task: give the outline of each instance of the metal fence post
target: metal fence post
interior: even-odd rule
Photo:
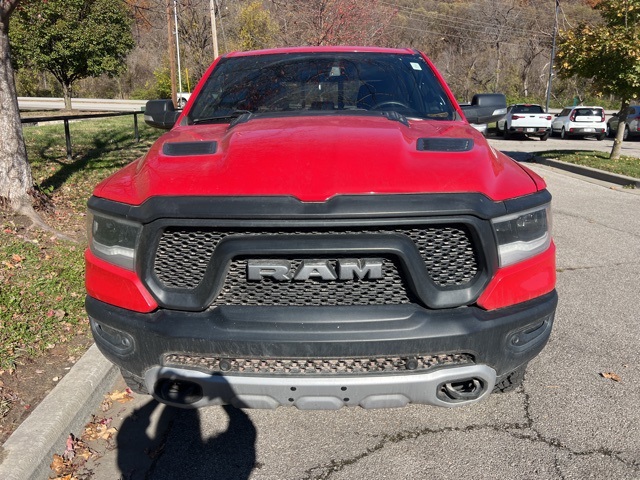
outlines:
[[[136,143],[140,141],[140,139],[138,127],[138,117],[137,119],[138,112],[134,112],[134,130]]]
[[[66,145],[67,159],[70,160],[72,159],[72,150],[70,133],[69,126],[69,120],[65,118],[64,121],[65,135]]]

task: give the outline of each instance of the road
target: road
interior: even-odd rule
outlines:
[[[522,389],[509,394],[493,395],[485,402],[467,408],[449,409],[413,405],[406,408],[379,410],[348,409],[313,412],[284,408],[271,411],[213,407],[197,411],[166,408],[142,396],[97,416],[111,415],[118,430],[112,450],[102,449],[102,458],[88,462],[92,480],[135,479],[367,479],[446,479],[468,477],[476,479],[640,479],[640,339],[638,271],[640,266],[640,196],[637,192],[600,185],[535,164],[532,168],[545,178],[554,197],[554,233],[558,248],[558,289],[560,300],[554,330],[548,346],[530,365]],[[618,375],[620,382],[601,375],[610,373]],[[511,151],[521,142],[508,142]],[[554,148],[554,140],[549,140],[544,147]]]

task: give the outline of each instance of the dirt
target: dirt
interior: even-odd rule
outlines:
[[[17,365],[14,371],[5,371],[0,374],[0,446],[4,443],[15,430],[28,416],[33,410],[59,382],[69,371],[84,352],[91,345],[92,341],[88,336],[76,336],[67,343],[59,345],[50,350],[44,355]],[[70,356],[69,351],[79,352]]]

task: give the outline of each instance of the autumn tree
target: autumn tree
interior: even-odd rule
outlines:
[[[19,113],[9,42],[9,19],[20,0],[0,0],[0,129],[1,133],[0,138],[0,207],[7,208],[31,216],[35,215],[33,211],[31,199],[29,193],[33,185],[32,173],[27,159],[27,155]]]
[[[15,11],[11,24],[11,43],[17,66],[29,66],[49,71],[61,84],[65,101],[65,108],[70,109],[73,83],[80,79],[104,74],[115,75],[122,71],[126,56],[134,46],[128,7],[124,2],[109,0],[49,0],[45,2],[38,0],[21,0],[20,5]]]
[[[278,25],[271,17],[270,11],[264,9],[261,0],[256,0],[241,9],[238,16],[240,44],[241,50],[254,50],[262,48],[266,48],[274,46],[276,36],[278,32]]]
[[[386,41],[386,34],[391,22],[396,16],[395,9],[383,8],[383,2],[376,0],[308,0],[303,2],[296,0],[273,0],[272,3],[281,22],[285,44],[322,45],[384,45]]]
[[[621,98],[620,119],[617,133],[611,153],[610,159],[619,159],[628,108],[631,100],[640,97],[640,0],[603,0],[593,7],[599,11],[604,21],[601,25],[581,23],[573,29],[562,32],[558,52],[559,74],[564,77],[576,76],[591,79],[595,88],[601,93],[614,95]]]

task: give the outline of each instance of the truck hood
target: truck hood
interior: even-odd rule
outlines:
[[[304,202],[323,202],[336,195],[479,192],[496,201],[535,193],[543,184],[542,180],[490,146],[482,136],[464,121],[409,120],[408,124],[378,116],[292,116],[276,118],[257,118],[231,127],[227,124],[178,126],[158,139],[146,155],[102,182],[94,192],[96,196],[137,206],[152,196],[292,196]],[[445,146],[432,139],[448,139]]]

